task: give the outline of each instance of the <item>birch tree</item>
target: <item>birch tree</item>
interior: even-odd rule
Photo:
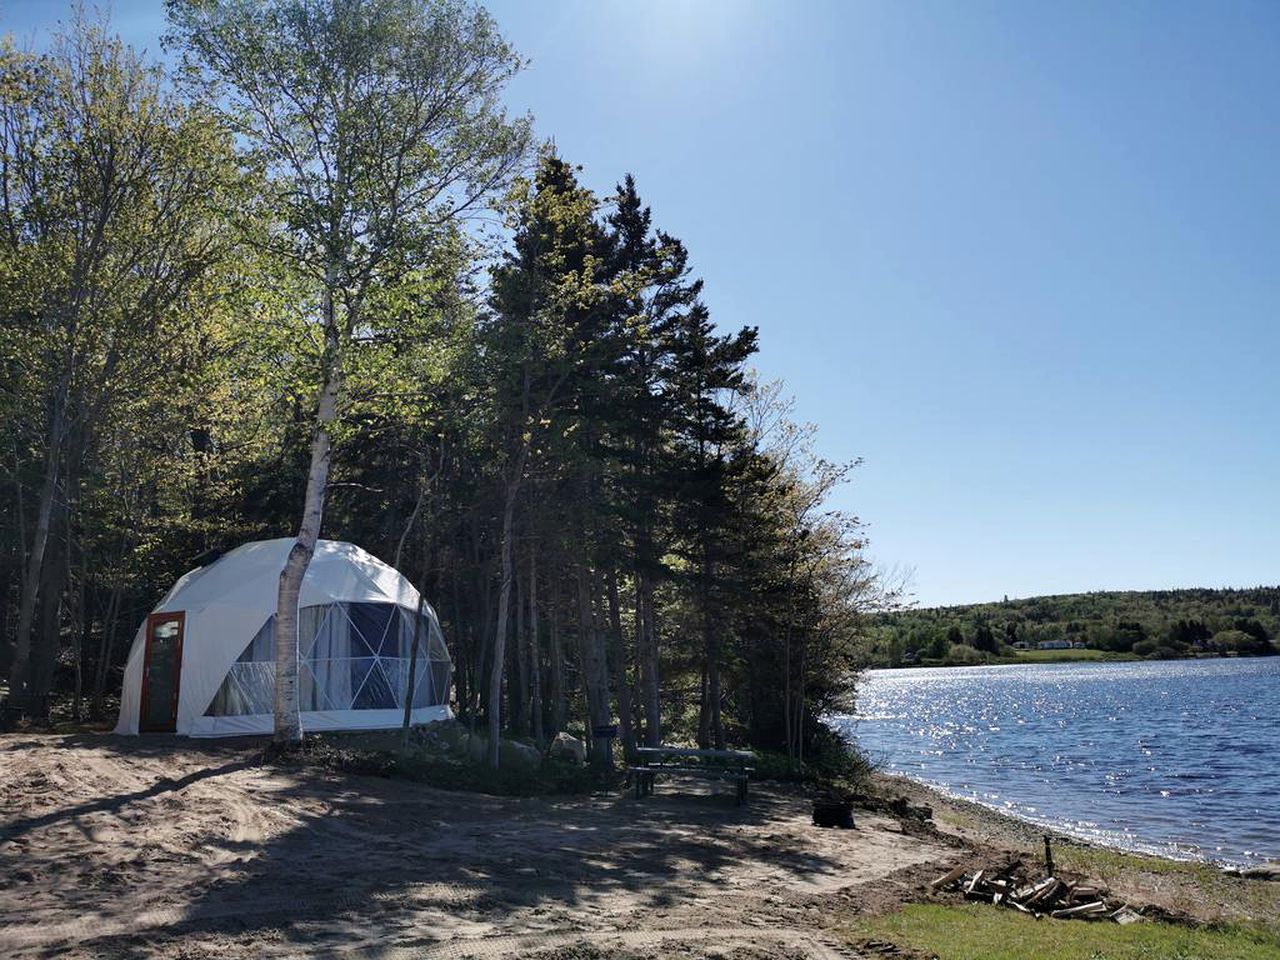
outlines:
[[[268,200],[277,224],[266,244],[310,282],[313,296],[298,305],[315,334],[314,400],[310,462],[298,533],[279,578],[276,624],[275,737],[281,742],[300,738],[297,699],[297,614],[299,593],[321,529],[335,426],[341,414],[345,355],[359,342],[368,305],[432,256],[433,245],[460,218],[476,214],[501,190],[524,158],[529,140],[528,119],[510,119],[499,100],[504,84],[522,64],[483,9],[458,0],[168,0],[171,38],[183,48],[188,68],[244,142],[246,161],[261,168],[271,185]]]
[[[229,135],[207,115],[176,99],[164,86],[161,73],[79,9],[45,55],[21,54],[8,45],[0,53],[0,325],[5,345],[1,353],[7,391],[34,399],[42,422],[32,443],[41,461],[34,521],[24,541],[25,562],[11,683],[15,703],[47,692],[56,643],[56,616],[41,648],[33,639],[34,618],[51,547],[59,490],[64,513],[77,498],[66,495],[68,478],[79,484],[86,451],[92,446],[98,426],[120,400],[169,376],[168,353],[190,315],[183,316],[222,249],[214,216],[234,176]]]

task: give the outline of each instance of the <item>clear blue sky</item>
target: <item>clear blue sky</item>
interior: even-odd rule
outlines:
[[[532,64],[509,93],[601,193],[631,170],[661,226],[687,241],[714,316],[725,326],[759,325],[761,376],[785,379],[830,459],[866,458],[840,504],[868,521],[876,560],[915,568],[915,594],[924,605],[1087,590],[1280,582],[1280,5],[1259,2],[1053,3],[650,0],[630,2],[504,0],[487,5]],[[115,18],[126,39],[154,48],[162,22],[160,1],[121,2]],[[29,38],[62,13],[58,3],[0,0],[4,27]]]

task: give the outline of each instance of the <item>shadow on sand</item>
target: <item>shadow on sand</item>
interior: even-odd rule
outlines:
[[[76,939],[80,949],[102,957],[168,955],[179,941],[234,941],[238,946],[269,939],[276,950],[288,942],[307,954],[362,933],[361,956],[378,956],[412,944],[427,945],[457,932],[507,926],[514,915],[540,915],[543,927],[582,918],[607,901],[638,912],[667,910],[740,880],[742,865],[766,866],[776,874],[805,878],[837,874],[841,864],[769,831],[770,824],[796,815],[803,799],[778,792],[757,793],[741,808],[730,794],[690,794],[688,784],[673,782],[642,801],[618,794],[568,799],[517,799],[441,791],[419,783],[264,766],[247,787],[243,772],[259,764],[262,740],[210,746],[165,737],[157,740],[87,737],[62,737],[58,749],[74,763],[77,752],[93,750],[119,766],[179,754],[189,772],[131,791],[96,797],[7,823],[0,820],[0,845],[21,835],[30,841],[83,817],[125,817],[129,831],[145,830],[152,817],[184,818],[185,842],[203,853],[153,871],[144,845],[138,870],[124,873],[114,891],[78,890],[77,909],[101,918],[148,903],[172,904],[169,917],[148,929],[144,914],[128,927],[107,924]],[[56,843],[26,842],[21,857],[30,876],[57,879],[62,868]],[[271,823],[247,839],[207,813],[225,798],[227,807]]]

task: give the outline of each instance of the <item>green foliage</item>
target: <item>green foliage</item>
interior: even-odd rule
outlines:
[[[906,653],[915,652],[922,658],[937,660],[943,641],[948,645],[947,661],[954,663],[976,662],[971,653],[981,650],[1004,658],[1033,659],[1040,655],[1072,660],[1082,653],[1095,658],[1108,654],[1160,658],[1223,655],[1267,656],[1277,651],[1274,639],[1280,632],[1280,586],[1248,589],[1201,589],[1137,592],[1106,592],[1042,597],[965,606],[897,611],[877,617],[862,656],[871,664],[898,665]],[[1037,651],[1038,643],[1059,640],[1086,644],[1086,650]],[[1028,647],[1024,650],[1008,649],[1019,640]]]
[[[1268,640],[1253,633],[1238,629],[1228,629],[1213,634],[1210,645],[1213,649],[1244,656],[1254,656],[1265,655],[1275,652]]]
[[[819,719],[849,700],[866,613],[897,598],[870,570],[861,523],[830,504],[856,464],[823,461],[778,384],[758,384],[747,367],[758,348],[756,331],[713,319],[684,242],[658,228],[631,175],[603,198],[584,184],[580,170],[548,148],[499,205],[510,231],[500,250],[470,218],[515,171],[529,141],[528,121],[506,116],[499,91],[520,62],[484,11],[464,1],[168,0],[171,38],[184,55],[179,83],[100,30],[73,27],[74,42],[93,52],[87,113],[69,95],[76,58],[0,52],[0,95],[5,113],[5,177],[32,170],[31,184],[7,184],[0,297],[0,442],[8,481],[0,489],[0,568],[8,611],[34,582],[33,635],[44,666],[39,688],[74,698],[90,688],[99,715],[118,679],[135,625],[183,572],[246,540],[296,534],[300,505],[328,467],[323,536],[354,541],[409,574],[438,609],[455,665],[453,707],[472,724],[498,717],[511,734],[543,742],[558,730],[620,722],[622,750],[643,739],[752,745],[780,753],[789,776],[854,776],[858,764]],[[401,758],[395,750],[349,763],[483,789],[516,790],[520,772],[492,776],[454,758]],[[147,160],[120,184],[100,239],[77,254],[101,186],[93,159],[106,149]],[[24,572],[43,488],[51,505],[50,551],[32,580]],[[76,427],[51,438],[46,428],[59,404]],[[6,615],[0,642],[1,666],[17,633]],[[945,630],[923,641],[945,653]]]

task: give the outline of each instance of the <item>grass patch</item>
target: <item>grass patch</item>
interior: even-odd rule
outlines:
[[[1095,649],[1051,649],[1047,650],[1019,650],[1016,654],[1016,662],[1039,662],[1106,661],[1128,661],[1139,659],[1133,655]]]
[[[975,903],[957,907],[917,904],[906,906],[901,912],[867,921],[854,929],[852,940],[873,938],[922,951],[941,960],[1123,960],[1274,960],[1280,953],[1280,937],[1260,928],[1228,926],[1211,928],[1194,928],[1149,921],[1125,926],[1101,922],[1037,920],[1012,911]]]

